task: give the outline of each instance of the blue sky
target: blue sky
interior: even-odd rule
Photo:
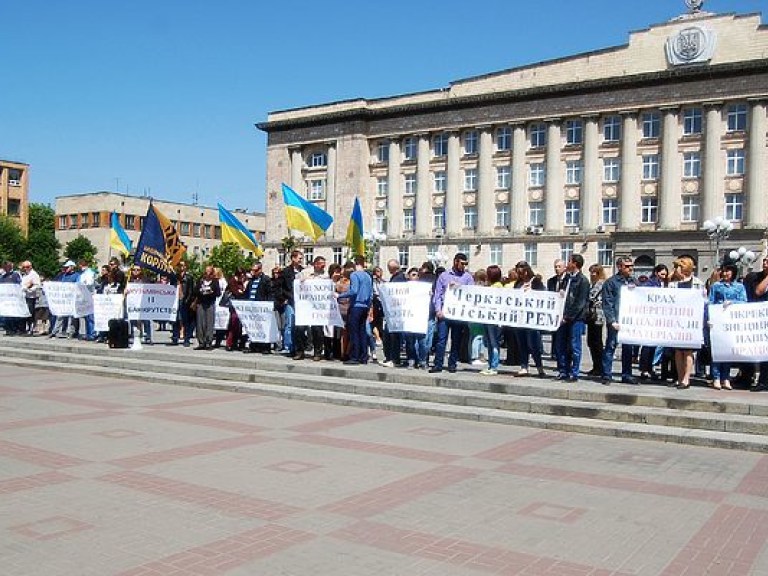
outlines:
[[[129,2],[74,0],[68,2],[3,0],[5,17],[0,38],[3,72],[0,158],[31,164],[30,201],[52,203],[57,195],[109,190],[188,203],[197,192],[200,204],[264,210],[266,136],[253,126],[271,111],[358,97],[372,98],[435,89],[461,78],[627,43],[628,33],[669,19],[686,11],[683,0],[618,1],[614,0],[536,0],[437,1],[397,0],[376,3],[363,0],[340,0],[283,2],[240,0],[133,0]],[[766,9],[766,0],[709,0],[703,8],[713,12],[755,13]]]

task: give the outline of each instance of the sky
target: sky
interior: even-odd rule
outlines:
[[[30,164],[30,201],[54,204],[56,196],[107,190],[191,204],[194,194],[201,205],[264,211],[265,201],[266,135],[254,126],[274,111],[355,98],[377,98],[441,88],[455,80],[627,43],[630,32],[669,20],[687,11],[683,0],[616,1],[514,0],[390,0],[376,3],[365,0],[286,1],[256,0],[158,0],[104,1],[0,0],[4,15],[0,44],[3,79],[0,91],[0,158]],[[704,10],[719,13],[768,13],[766,0],[707,0]]]

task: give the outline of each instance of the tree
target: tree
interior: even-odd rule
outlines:
[[[79,235],[65,245],[64,252],[64,256],[69,259],[77,262],[81,259],[86,260],[91,265],[94,263],[96,255],[98,251],[91,241],[82,235]]]
[[[208,259],[208,264],[212,266],[221,268],[227,278],[233,274],[237,268],[249,269],[256,258],[251,255],[245,256],[242,252],[239,245],[235,243],[226,242],[213,248]]]
[[[0,261],[10,260],[16,263],[24,259],[26,243],[23,233],[15,220],[4,215],[0,215]]]
[[[33,202],[29,207],[29,233],[25,253],[25,258],[31,261],[36,271],[49,278],[53,277],[59,270],[59,252],[61,245],[55,236],[55,212],[50,206]]]

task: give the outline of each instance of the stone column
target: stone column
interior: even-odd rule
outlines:
[[[580,202],[581,224],[586,233],[593,233],[599,222],[602,208],[602,195],[600,186],[601,178],[601,169],[598,151],[599,144],[598,135],[598,123],[595,117],[584,118],[585,129],[584,133],[582,182],[580,192]]]
[[[400,153],[400,146],[398,141],[393,139],[389,145],[389,157],[387,179],[388,177],[388,189],[387,202],[388,210],[387,217],[388,235],[390,238],[397,239],[401,236],[403,224],[403,200],[401,188]]]
[[[560,159],[561,147],[561,134],[559,120],[553,120],[548,123],[547,136],[546,164],[545,209],[545,227],[548,232],[562,233],[564,220],[564,204],[562,164]]]
[[[489,236],[493,234],[495,223],[495,203],[494,199],[495,185],[492,162],[493,148],[493,137],[489,127],[480,127],[478,169],[479,183],[477,197],[478,227],[477,231],[479,236]]]
[[[624,231],[639,228],[641,203],[640,196],[640,160],[637,153],[637,117],[633,114],[628,114],[623,117],[620,165],[619,204],[619,225],[618,229]]]
[[[303,195],[304,191],[304,183],[302,175],[303,161],[302,155],[300,147],[290,149],[291,164],[290,173],[290,187],[298,193]]]
[[[326,235],[330,239],[338,239],[338,233],[346,234],[346,229],[344,225],[336,226],[336,223],[344,220],[345,215],[336,213],[336,201],[337,197],[336,182],[336,173],[337,151],[335,142],[329,142],[327,150],[327,164],[326,191],[325,210],[335,219]],[[348,222],[349,215],[345,216]]]
[[[745,203],[746,213],[745,223],[748,227],[765,228],[768,221],[768,202],[767,198],[768,192],[766,180],[766,164],[768,160],[766,153],[766,132],[767,128],[766,113],[766,106],[764,102],[756,101],[751,103],[749,135],[749,142],[746,160],[746,199]]]
[[[659,228],[670,230],[678,229],[680,224],[682,204],[681,199],[681,157],[678,146],[679,132],[678,115],[676,109],[664,109],[661,163],[661,186],[659,196],[659,209],[660,213]]]
[[[521,124],[513,126],[512,167],[512,184],[510,192],[510,206],[511,228],[512,233],[522,234],[528,223],[528,199],[525,156],[526,152],[526,137],[525,126]]]
[[[710,219],[723,214],[724,208],[723,181],[723,155],[720,149],[720,143],[722,128],[721,104],[706,106],[706,117],[703,168],[703,189],[700,193],[700,214],[703,220]]]
[[[447,163],[447,186],[445,198],[446,229],[446,233],[453,237],[461,235],[463,228],[463,207],[462,196],[463,182],[461,182],[460,159],[460,147],[459,136],[457,132],[449,132]]]
[[[417,186],[416,209],[416,235],[420,237],[431,237],[433,232],[432,227],[432,187],[430,167],[430,142],[428,134],[418,134],[417,165]]]

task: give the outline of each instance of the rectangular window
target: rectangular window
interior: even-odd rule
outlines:
[[[20,186],[23,174],[23,170],[14,168],[10,168],[7,170],[8,174],[8,184],[11,186]]]
[[[699,178],[701,175],[701,161],[700,152],[696,151],[697,152],[687,152],[683,154],[683,175],[687,178]]]
[[[82,213],[80,216],[80,228],[86,228],[90,227],[90,213]]]
[[[608,183],[614,183],[619,181],[620,177],[620,159],[615,157],[611,157],[609,158],[603,158],[603,182]]]
[[[464,206],[464,228],[472,230],[476,228],[477,224],[477,208],[474,206]]]
[[[743,194],[725,194],[725,219],[734,222],[740,222],[743,217]]]
[[[215,226],[213,230],[214,234],[214,239],[219,240],[221,240],[221,227],[219,226]],[[255,232],[252,231],[257,240],[262,241],[263,241],[263,235],[259,233]]]
[[[573,161],[566,161],[566,184],[575,185],[580,185],[582,181],[582,160],[575,160]]]
[[[574,242],[561,242],[560,245],[560,259],[561,259],[567,262],[574,253]]]
[[[746,104],[734,104],[727,107],[727,132],[746,131],[747,123],[747,108]]]
[[[658,200],[654,197],[650,197],[648,198],[643,198],[641,202],[641,223],[648,224],[656,223],[658,218]]]
[[[544,211],[543,202],[528,202],[528,224],[534,226],[544,226]]]
[[[7,212],[8,216],[15,217],[19,217],[21,210],[21,201],[18,199],[8,199],[8,207]]]
[[[473,168],[469,168],[464,171],[464,191],[477,191],[477,177],[478,179],[477,169]]]
[[[304,256],[305,266],[311,266],[314,259],[314,247],[308,247],[304,249]]]
[[[510,209],[508,204],[504,203],[505,204],[496,204],[495,217],[495,226],[497,227],[508,228],[510,224]]]
[[[387,231],[387,222],[386,211],[380,210],[375,212],[375,223],[376,229],[379,234],[385,234]]]
[[[545,163],[531,163],[529,166],[529,185],[533,187],[541,187],[545,186],[546,182],[546,167]]]
[[[603,136],[605,142],[616,142],[620,140],[621,136],[621,117],[617,115],[612,115],[604,118],[603,125]]]
[[[699,222],[700,201],[698,196],[683,196],[682,201],[682,208],[681,221],[690,223],[691,222]]]
[[[601,223],[607,225],[616,225],[618,221],[618,201],[615,199],[603,199],[602,204],[602,218]]]
[[[489,248],[490,264],[493,265],[501,266],[503,261],[502,254],[502,245],[498,244],[491,244]]]
[[[180,226],[180,234],[185,236],[189,236],[190,234],[190,223],[188,222],[182,222]]]
[[[512,131],[510,127],[502,127],[496,130],[496,147],[497,151],[507,151],[511,150],[512,142]]]
[[[657,180],[659,176],[659,156],[656,154],[642,155],[642,180]]]
[[[377,144],[377,159],[379,163],[389,163],[389,155],[390,143],[387,141],[379,141]]]
[[[65,215],[60,215],[59,218],[58,223],[59,221],[59,226],[58,226],[60,230],[64,230],[67,229],[68,225],[68,217]]]
[[[133,215],[125,215],[125,229],[132,230],[136,229],[135,228],[135,216]]]
[[[547,126],[543,123],[534,123],[530,125],[529,132],[530,148],[541,148],[546,146],[547,140]]]
[[[94,212],[92,213],[91,226],[94,227],[99,227],[100,225],[101,216],[100,212]]]
[[[565,226],[579,226],[580,222],[580,202],[576,200],[569,200],[565,202]]]
[[[496,166],[496,188],[499,189],[506,190],[510,189],[511,185],[511,166]]]
[[[325,179],[314,179],[309,181],[309,187],[308,185],[309,195],[309,200],[314,201],[321,200],[325,200]]]
[[[415,195],[417,191],[417,177],[415,173],[413,173],[404,175],[404,195]]]
[[[437,171],[433,173],[434,192],[441,193],[445,193],[447,186],[446,171]]]
[[[703,121],[701,108],[685,108],[683,111],[683,135],[694,135],[701,134],[702,130],[702,123]]]
[[[598,242],[597,247],[597,258],[600,265],[609,269],[612,269],[614,261],[614,247],[612,243],[608,242]]]
[[[432,226],[435,233],[443,234],[445,227],[445,215],[443,207],[432,208]]]
[[[387,197],[388,193],[388,177],[378,177],[377,179],[377,183],[376,194],[378,198]]]
[[[433,155],[436,157],[442,157],[447,156],[448,150],[448,134],[442,133],[435,136],[433,140]]]
[[[413,208],[408,208],[403,210],[403,230],[407,232],[412,232],[415,227],[415,212]]]
[[[464,137],[464,155],[474,155],[478,153],[478,132],[473,130],[465,132]]]
[[[642,114],[641,118],[642,124],[642,135],[643,139],[657,139],[660,137],[661,121],[660,114],[657,112],[649,112]]]
[[[403,141],[403,155],[405,160],[410,161],[417,159],[418,151],[418,143],[416,137],[406,137]]]
[[[343,262],[343,255],[342,251],[343,251],[342,247],[334,247],[333,250],[333,263],[341,265]]]
[[[212,232],[211,225],[209,224],[205,224],[203,228],[203,232],[204,236],[206,239],[210,239],[212,236]]]
[[[745,153],[744,149],[727,150],[727,167],[726,174],[729,176],[743,176],[745,172]]]
[[[323,152],[315,152],[310,155],[308,163],[310,167],[315,168],[323,167],[327,166],[327,155]]]
[[[524,243],[524,260],[533,267],[537,266],[538,255],[537,250],[537,243]]]
[[[398,261],[400,265],[401,269],[404,268],[408,268],[410,265],[410,250],[408,246],[398,246]]]
[[[580,145],[583,141],[583,122],[580,120],[570,120],[566,122],[566,145]]]
[[[194,223],[193,226],[193,237],[199,238],[201,235],[201,224],[199,223]]]

